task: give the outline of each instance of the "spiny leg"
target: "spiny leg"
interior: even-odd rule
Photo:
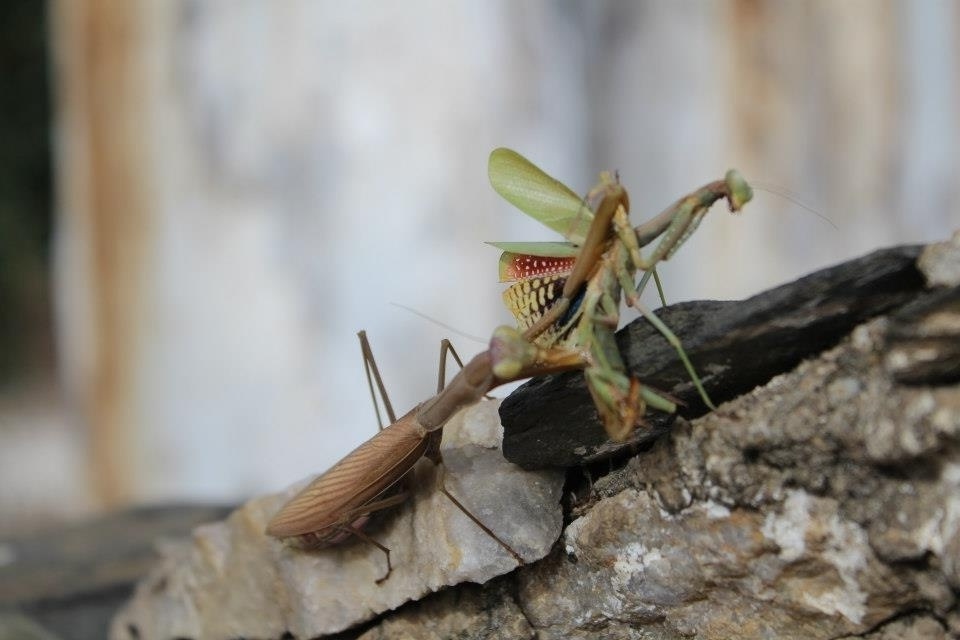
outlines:
[[[666,304],[657,274],[654,269],[656,263],[652,258],[639,287],[635,286],[633,272],[621,263],[616,266],[617,277],[628,304],[638,310],[667,340],[676,351],[705,404],[712,410],[716,409],[680,342],[678,337],[640,301],[640,294],[651,273],[655,279],[662,303]],[[692,232],[709,208],[705,206],[696,207],[689,201],[696,200],[697,204],[701,200],[690,197],[681,202],[674,220],[682,230],[674,232],[673,240],[663,250],[663,255],[669,256]],[[636,235],[629,226],[629,220],[618,213],[614,218],[614,224],[618,236],[626,248],[633,267],[638,268],[642,260]],[[666,242],[666,237],[657,248],[659,252]]]
[[[465,515],[485,533],[496,542],[512,556],[517,561],[519,565],[524,565],[525,561],[511,546],[499,537],[477,517],[473,514],[456,498],[449,491],[445,485],[445,478],[446,474],[445,467],[441,466],[440,471],[439,486],[442,493]]]
[[[396,417],[383,382],[365,331],[361,331],[357,334],[360,341],[361,348],[365,371],[372,402],[374,406],[380,431],[384,428],[379,406],[374,389],[374,380],[378,390],[386,412],[391,424],[396,423]]]
[[[727,199],[731,212],[737,212],[752,199],[752,190],[749,185],[737,171],[729,170],[723,180],[713,182],[682,198],[650,220],[635,228],[638,246],[645,246],[659,237],[660,241],[647,259],[634,262],[638,269],[647,271],[659,262],[670,258],[697,228],[707,212],[718,200]]]
[[[662,306],[667,306],[667,301],[666,301],[662,283],[657,272],[655,267],[651,267],[650,273],[652,273],[661,303]]]
[[[736,170],[730,169],[722,180],[713,182],[682,198],[653,218],[635,228],[636,245],[645,246],[660,237],[660,241],[647,259],[636,260],[637,254],[631,253],[635,267],[645,272],[637,289],[641,294],[651,276],[656,279],[662,303],[666,305],[658,277],[654,270],[657,263],[672,256],[697,228],[707,212],[718,200],[726,199],[731,212],[738,212],[753,196],[752,188]]]
[[[589,282],[583,305],[585,313],[578,342],[589,347],[590,361],[585,371],[586,382],[605,428],[612,439],[622,441],[631,433],[636,425],[643,423],[641,418],[647,406],[671,413],[676,411],[676,403],[646,387],[628,374],[615,338],[615,333],[619,320],[620,293],[623,288],[622,277],[630,278],[630,236],[627,241],[615,246],[602,257],[602,263]],[[618,211],[614,221],[628,224],[624,211]],[[629,231],[628,225],[623,225]]]
[[[376,547],[382,551],[385,555],[387,563],[387,571],[382,577],[375,579],[375,583],[379,585],[386,581],[392,573],[392,565],[390,557],[390,549],[369,536],[359,528],[350,526],[344,528],[363,541]]]
[[[522,565],[524,561],[508,544],[503,541],[475,516],[449,492],[445,485],[446,469],[438,452],[437,456],[440,470],[439,486],[442,493],[462,512],[489,536],[497,542],[505,549]],[[445,339],[441,343],[441,351],[437,394],[442,391],[445,384],[446,355],[450,353],[462,370],[464,364],[449,340]]]
[[[618,211],[613,218],[613,224],[617,235],[627,252],[633,265],[637,268],[646,263],[642,256],[636,232],[631,226],[626,211]],[[654,278],[662,306],[667,306],[662,284],[656,269],[656,262],[652,262],[645,271],[641,285],[638,289],[638,294],[642,292],[651,275]]]
[[[624,441],[637,425],[643,425],[642,416],[648,406],[669,413],[676,412],[676,404],[642,384],[635,378],[628,374],[615,338],[615,327],[596,321],[593,315],[616,314],[616,309],[612,305],[617,304],[619,295],[615,296],[608,291],[601,296],[598,308],[585,325],[590,334],[585,340],[590,346],[590,362],[584,372],[587,385],[608,435],[615,441]]]
[[[451,355],[462,371],[464,365],[462,360],[449,340],[445,338],[441,342],[440,355],[438,373],[437,393],[441,392],[445,386],[446,382],[446,375],[447,353]]]
[[[440,362],[438,370],[438,381],[436,394],[442,392],[446,384],[446,372],[447,354],[449,353],[453,358],[461,370],[465,367],[461,358],[455,349],[451,341],[445,338],[441,341],[440,358]],[[492,396],[485,394],[483,399],[491,400]]]

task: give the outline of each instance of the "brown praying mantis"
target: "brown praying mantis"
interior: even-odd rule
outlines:
[[[677,406],[670,398],[640,384],[637,379],[628,375],[613,335],[618,325],[621,291],[629,304],[638,310],[674,347],[707,407],[715,408],[676,335],[640,301],[640,295],[659,262],[670,258],[696,229],[706,213],[719,199],[726,199],[732,212],[739,211],[752,197],[752,189],[735,169],[728,172],[723,180],[712,182],[674,203],[663,212],[635,229],[629,225],[629,200],[625,189],[608,173],[601,174],[599,183],[584,200],[515,151],[502,148],[492,151],[489,162],[489,176],[494,189],[522,211],[565,236],[568,242],[490,243],[504,251],[500,259],[500,281],[516,281],[504,292],[504,299],[526,336],[541,345],[580,351],[586,364],[584,372],[587,385],[609,437],[618,441],[625,440],[641,421],[647,406],[673,413]],[[660,237],[660,241],[646,259],[639,249]],[[604,243],[590,246],[591,233],[606,233]],[[574,278],[579,267],[587,276],[585,286]],[[644,271],[640,284],[635,286],[635,272]],[[594,261],[584,256],[587,252],[599,253]]]
[[[645,281],[635,288],[632,277],[638,268],[649,274],[657,262],[670,256],[689,235],[712,203],[725,196],[734,211],[750,198],[749,186],[733,171],[726,180],[708,185],[634,230],[628,221],[628,200],[625,189],[606,173],[584,202],[517,153],[499,148],[490,155],[490,177],[496,190],[527,213],[564,234],[570,243],[497,244],[507,252],[500,262],[518,268],[520,292],[528,288],[537,304],[518,315],[523,333],[506,326],[495,329],[487,349],[469,361],[445,388],[439,383],[437,394],[396,420],[363,334],[361,342],[369,382],[371,371],[392,423],[355,449],[286,503],[268,524],[266,532],[300,547],[315,549],[340,543],[353,535],[380,549],[387,557],[387,573],[376,582],[381,583],[392,573],[390,551],[362,530],[372,517],[405,501],[410,496],[406,485],[411,469],[422,456],[440,463],[439,445],[444,424],[461,409],[475,403],[496,386],[518,379],[583,367],[595,401],[613,437],[625,437],[641,417],[645,404],[672,411],[676,406],[664,396],[642,388],[638,381],[627,376],[613,339],[618,315],[621,288],[634,306]],[[440,485],[444,494],[520,563],[524,560]],[[563,259],[563,278],[543,275],[537,259]],[[638,249],[662,237],[652,255],[644,261]],[[651,313],[648,317],[668,336],[674,335]],[[445,363],[445,348],[441,348],[441,363]]]
[[[387,573],[376,582],[381,583],[388,578],[392,570],[390,550],[366,534],[362,529],[373,515],[407,501],[410,494],[406,485],[414,465],[424,455],[439,465],[441,461],[439,449],[443,425],[462,408],[477,402],[493,388],[507,382],[544,373],[560,371],[581,366],[580,355],[574,352],[541,347],[528,341],[515,329],[504,326],[495,330],[487,349],[468,362],[446,387],[442,387],[443,371],[448,343],[441,347],[441,371],[437,394],[399,419],[395,418],[364,335],[361,332],[361,344],[369,381],[371,372],[392,423],[353,451],[316,479],[282,507],[269,523],[266,532],[301,548],[317,549],[340,543],[353,535],[380,549],[387,557]],[[447,491],[441,481],[441,491],[466,515],[522,564],[524,559],[498,537]]]

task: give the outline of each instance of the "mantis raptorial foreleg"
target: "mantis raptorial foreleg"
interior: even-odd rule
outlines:
[[[710,183],[681,199],[650,220],[637,227],[635,231],[639,245],[646,246],[659,237],[660,240],[649,257],[634,263],[637,269],[647,271],[655,266],[659,262],[670,258],[694,232],[711,206],[721,199],[727,199],[731,212],[737,212],[754,197],[752,189],[739,172],[731,169],[726,174],[724,179]]]
[[[633,274],[621,269],[618,276],[628,305],[633,307],[659,331],[676,351],[704,403],[712,410],[716,409],[686,353],[678,337],[657,317],[641,303],[640,296],[650,277],[654,278],[662,301],[663,291],[654,267],[659,261],[668,259],[694,232],[711,206],[719,199],[726,198],[732,212],[739,211],[742,206],[752,198],[752,190],[737,170],[729,170],[723,181],[714,182],[682,199],[649,222],[662,224],[668,220],[659,242],[649,257],[644,260],[639,249],[640,239],[646,239],[645,233],[653,233],[658,224],[647,223],[645,231],[629,229],[629,221],[625,216],[615,218],[614,222],[618,236],[627,248],[633,266],[644,273],[638,286],[634,284]],[[657,236],[650,236],[651,241]]]

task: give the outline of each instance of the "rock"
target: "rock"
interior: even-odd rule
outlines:
[[[371,534],[392,548],[395,572],[381,588],[372,582],[383,571],[383,554],[356,542],[324,552],[300,554],[262,536],[265,522],[295,487],[280,495],[256,499],[221,523],[197,529],[191,542],[165,545],[163,563],[138,587],[136,597],[113,622],[112,638],[243,637],[302,639],[336,633],[337,639],[387,640],[417,638],[509,639],[730,638],[960,638],[960,378],[957,374],[958,287],[948,284],[926,291],[910,257],[916,248],[897,248],[869,256],[843,278],[815,273],[805,287],[809,302],[790,308],[788,298],[766,298],[742,329],[725,335],[744,358],[768,364],[804,353],[806,341],[830,346],[778,375],[772,366],[758,374],[745,366],[709,372],[741,385],[741,376],[764,375],[764,385],[695,420],[679,417],[674,426],[639,455],[619,457],[567,473],[566,525],[562,539],[542,561],[509,572],[513,562],[434,490],[437,474],[423,461],[416,498]],[[527,475],[493,455],[498,431],[492,402],[473,410],[488,417],[447,432],[449,487],[530,560],[543,555],[558,530],[556,506],[560,479],[556,474]],[[852,317],[874,317],[838,338],[835,331]],[[527,511],[534,512],[545,529],[526,535]],[[718,323],[736,315],[726,303],[714,303]],[[651,358],[675,359],[670,351],[650,347]],[[519,480],[532,483],[515,497],[508,487]],[[447,579],[483,582],[439,588]],[[554,398],[529,410],[555,411]],[[557,447],[544,429],[540,448]],[[496,567],[474,558],[475,544]],[[90,561],[91,576],[110,563]]]
[[[846,636],[838,640],[854,640],[861,638],[868,640],[947,640],[955,635],[949,633],[942,623],[933,616],[917,614],[919,615],[910,615],[902,619],[895,620],[885,625],[877,631],[860,636]]]
[[[951,383],[960,380],[960,285],[925,294],[891,315],[886,337],[886,349],[885,364],[888,372],[899,382],[909,384]]]
[[[391,615],[375,627],[359,636],[359,640],[385,640],[389,639],[444,640],[455,638],[459,640],[487,640],[506,639],[513,640],[536,639],[536,632],[527,620],[512,594],[513,588],[508,580],[496,579],[484,585],[463,584],[456,589],[446,590]]]
[[[681,418],[643,453],[612,463],[614,470],[590,482],[571,471],[567,481],[573,495],[562,543],[546,559],[483,586],[458,588],[408,604],[365,631],[363,638],[381,640],[452,635],[469,639],[493,637],[488,620],[511,621],[509,637],[571,640],[635,638],[947,638],[960,637],[960,379],[947,375],[956,359],[956,287],[924,291],[910,262],[880,276],[860,270],[847,281],[859,293],[838,286],[809,306],[809,319],[798,310],[780,316],[801,335],[782,338],[791,344],[829,339],[818,332],[817,315],[842,318],[857,308],[870,315],[879,300],[887,313],[858,326],[834,346],[694,421]],[[558,395],[526,408],[555,416]],[[905,276],[897,286],[859,287],[864,282],[884,283],[897,271]],[[556,446],[545,427],[536,445],[540,451]],[[605,473],[607,464],[592,464],[591,471]]]
[[[882,365],[886,320],[862,326],[852,340],[691,424],[679,419],[673,431],[600,485],[601,496],[564,533],[566,556],[559,554],[520,575],[520,604],[541,638],[586,638],[590,629],[602,628],[613,637],[627,637],[629,629],[657,630],[663,637],[824,638],[863,633],[909,612],[927,610],[940,617],[956,610],[960,525],[960,387],[922,388],[899,386]]]
[[[137,586],[135,597],[114,619],[110,636],[115,639],[187,637],[191,638],[280,637],[284,634],[308,638],[341,631],[441,588],[467,581],[482,583],[514,569],[517,562],[452,504],[436,487],[440,471],[424,459],[417,466],[413,501],[398,508],[381,528],[366,532],[391,550],[394,572],[381,586],[374,581],[385,573],[385,556],[380,550],[357,539],[322,551],[306,552],[289,547],[263,534],[268,520],[305,482],[280,493],[254,498],[221,522],[196,528],[191,540],[165,546],[160,564]],[[504,460],[499,450],[500,430],[496,402],[484,402],[461,413],[446,428],[444,453],[447,489],[530,563],[547,554],[561,530],[560,495],[564,476],[556,472],[525,472]]]
[[[743,301],[703,301],[672,305],[655,313],[681,338],[685,349],[715,404],[729,400],[796,366],[800,361],[832,346],[861,322],[914,300],[923,290],[923,278],[915,265],[921,246],[905,246],[885,249],[812,274]],[[500,412],[505,431],[503,449],[507,459],[525,468],[568,467],[609,458],[652,440],[669,428],[675,416],[650,410],[645,417],[648,426],[637,430],[631,440],[623,443],[609,442],[601,425],[580,371],[534,379],[521,386],[502,403]],[[672,346],[642,317],[618,332],[617,340],[629,370],[645,385],[670,393],[682,402],[679,414],[689,419],[702,415],[707,411]]]
[[[197,525],[222,518],[231,510],[227,507],[180,504],[129,509],[56,529],[7,539],[0,542],[0,611],[11,610],[21,613],[8,619],[0,615],[0,629],[14,624],[11,620],[27,621],[54,637],[71,638],[103,638],[107,636],[110,619],[131,594],[135,584],[157,561],[156,540],[187,535]],[[15,627],[12,637],[30,637],[21,627]]]
[[[944,286],[960,286],[960,229],[953,234],[950,240],[929,245],[924,250],[918,261],[918,267],[923,273],[929,287]]]
[[[505,577],[493,585],[441,594],[410,604],[365,632],[364,638],[382,640],[419,637],[414,624],[443,629],[458,628],[464,638],[531,637],[525,622],[538,640],[647,638],[706,639],[949,638],[960,633],[960,384],[901,384],[884,366],[892,323],[885,316],[864,324],[834,348],[692,423],[682,419],[648,450],[585,488],[574,486],[581,502],[573,505],[560,547],[544,560]],[[512,620],[518,636],[489,631],[489,619]]]

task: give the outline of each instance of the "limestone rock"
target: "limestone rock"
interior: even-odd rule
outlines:
[[[589,628],[620,629],[609,637],[627,637],[629,628],[659,629],[663,637],[822,638],[864,633],[912,611],[927,610],[944,619],[957,608],[957,551],[960,539],[960,387],[922,388],[899,386],[883,368],[886,320],[878,320],[858,329],[843,345],[691,424],[680,420],[671,434],[599,485],[598,500],[565,529],[566,557],[557,556],[521,576],[521,601],[534,627],[548,631],[539,637],[589,637]]]
[[[680,418],[671,432],[617,470],[579,489],[561,545],[546,559],[485,587],[438,594],[407,606],[366,632],[365,640],[419,637],[413,626],[448,629],[460,622],[460,638],[531,637],[525,622],[539,640],[727,638],[946,638],[960,635],[960,383],[902,384],[884,366],[892,320],[880,317],[862,326],[835,348],[691,423]],[[488,633],[485,619],[513,620],[519,635]],[[510,617],[523,611],[524,621]]]
[[[383,554],[356,544],[323,554],[299,555],[263,538],[263,525],[285,496],[255,499],[223,524],[197,531],[193,545],[175,548],[115,623],[114,638],[128,638],[132,621],[143,636],[308,638],[370,620],[336,637],[381,640],[417,638],[657,639],[794,638],[947,638],[960,636],[960,304],[960,288],[953,284],[926,291],[914,262],[918,247],[886,249],[829,274],[808,276],[805,285],[759,300],[749,326],[769,329],[727,334],[741,356],[719,379],[731,380],[755,358],[769,364],[802,343],[829,345],[751,391],[692,421],[682,417],[644,452],[568,471],[567,519],[562,540],[544,560],[491,580],[511,568],[511,560],[430,488],[436,477],[427,463],[413,506],[403,508],[377,537],[394,550],[395,573],[382,588],[372,583],[383,567]],[[546,553],[555,528],[535,553],[511,527],[522,515],[506,511],[514,503],[532,511],[557,502],[558,476],[528,476],[499,459],[479,456],[493,443],[492,429],[450,431],[450,485],[483,520],[531,559]],[[533,446],[560,451],[576,424],[564,433],[540,428]],[[556,395],[538,397],[526,390],[526,410],[557,413]],[[807,302],[777,314],[785,292],[811,293]],[[528,498],[507,493],[521,477],[543,492]],[[851,318],[874,318],[835,339],[837,323],[848,325]],[[477,545],[497,567],[466,559]],[[191,622],[189,630],[161,625],[174,617]],[[586,399],[583,408],[565,415],[571,423],[593,407]],[[486,508],[468,490],[484,488]],[[465,580],[483,583],[430,591]],[[443,529],[451,519],[461,523],[455,534]],[[718,312],[718,320],[731,320],[735,311]]]
[[[305,552],[287,546],[263,534],[267,521],[303,484],[292,487],[282,493],[254,498],[223,521],[196,528],[191,540],[168,544],[162,551],[162,561],[138,586],[133,600],[115,617],[110,635],[117,640],[181,637],[197,638],[278,637],[308,638],[340,631],[444,587],[466,581],[482,583],[517,567],[514,559],[464,515],[436,487],[440,470],[424,459],[416,468],[417,482],[412,501],[398,508],[381,528],[366,532],[391,550],[394,572],[381,586],[374,581],[385,573],[385,556],[379,549],[356,540],[321,551]],[[561,530],[560,494],[564,477],[558,472],[526,472],[504,460],[498,447],[501,435],[496,402],[484,402],[461,413],[446,428],[444,451],[447,489],[529,562],[545,556]]]
[[[872,316],[877,303],[885,314],[857,327],[837,344],[692,423],[682,418],[646,451],[628,459],[622,467],[591,482],[575,480],[582,474],[572,471],[567,481],[575,496],[561,546],[546,559],[502,579],[510,583],[457,592],[469,602],[470,618],[458,617],[457,596],[448,593],[411,604],[366,632],[365,639],[390,640],[411,636],[400,620],[449,629],[459,621],[463,638],[512,637],[484,633],[484,617],[473,610],[484,606],[489,619],[507,619],[519,609],[538,640],[729,638],[947,638],[960,636],[960,415],[958,287],[923,290],[920,272],[906,260],[919,252],[910,248],[884,251],[846,266],[841,280],[816,274],[804,280],[834,283],[791,311],[754,326],[767,326],[791,345],[824,340],[822,317]],[[757,358],[770,362],[768,330],[735,334],[742,368]],[[535,455],[564,446],[567,433],[540,427]],[[537,408],[528,389],[526,410],[557,415],[556,395],[541,396]],[[593,473],[605,473],[604,465],[593,464]],[[779,291],[811,291],[807,285]]]
[[[932,287],[939,286],[960,286],[960,230],[954,232],[950,240],[932,244],[925,248],[918,261],[918,267],[925,276],[928,286]]]

